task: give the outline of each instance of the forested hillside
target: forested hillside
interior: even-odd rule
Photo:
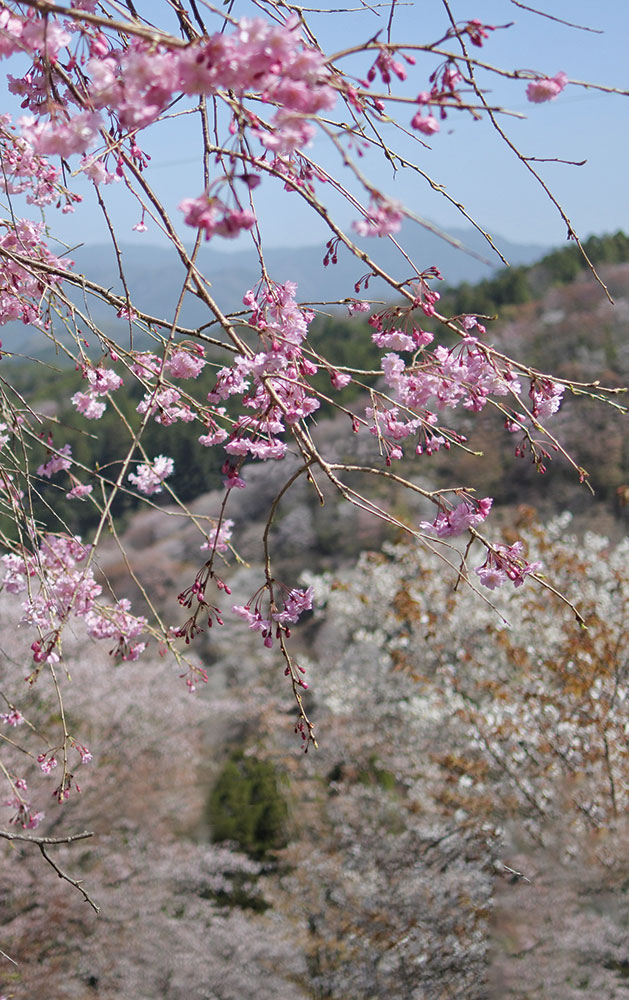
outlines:
[[[526,268],[506,269],[491,280],[444,290],[441,307],[449,315],[466,314],[474,301],[488,318],[486,340],[507,351],[519,350],[526,361],[542,372],[550,370],[569,381],[584,382],[595,373],[602,385],[623,387],[629,383],[629,238],[620,233],[607,237],[593,237],[584,243],[587,254],[600,271],[616,304],[610,306],[575,247],[569,246]],[[494,497],[496,504],[530,504],[548,516],[565,508],[584,515],[593,510],[591,493],[579,483],[574,470],[558,455],[551,454],[542,479],[527,453],[514,461],[518,435],[506,433],[498,414],[490,408],[472,421],[459,412],[452,425],[466,436],[475,428],[466,451],[451,451],[408,463],[406,472],[442,486],[454,478]],[[98,424],[79,425],[73,406],[58,403],[84,387],[81,374],[67,367],[61,354],[54,360],[42,361],[37,368],[22,366],[19,357],[6,358],[16,389],[34,398],[42,412],[41,450],[31,456],[36,465],[45,460],[48,437],[69,443],[76,461],[89,468],[95,461],[113,482],[116,478],[121,458],[141,420],[135,410],[145,392],[140,381],[128,382],[116,392],[115,406],[105,412]],[[592,401],[567,397],[556,420],[557,432],[578,464],[587,470],[595,499],[609,515],[624,517],[623,490],[629,478],[629,445],[616,411]],[[147,454],[167,454],[174,459],[179,497],[186,503],[219,486],[221,460],[215,448],[200,448],[196,440],[203,431],[198,422],[167,425],[148,423],[142,441]],[[318,317],[309,339],[311,350],[341,367],[370,370],[379,365],[379,351],[371,339],[371,329],[363,318],[338,314]],[[36,515],[53,528],[63,522],[74,531],[85,532],[97,521],[97,511],[92,505],[65,499],[66,486],[41,480],[33,500]],[[318,416],[319,434],[338,438],[356,444],[350,421],[325,401],[330,395],[329,377],[322,373],[317,384],[324,398]],[[360,415],[368,401],[354,383],[344,391],[343,404]],[[137,507],[138,499],[129,489],[115,498],[113,512],[116,517]],[[211,390],[216,368],[208,368],[197,381],[203,392]],[[483,451],[495,455],[490,466],[475,455]],[[168,503],[167,492],[156,502]],[[12,531],[8,519],[3,528]]]

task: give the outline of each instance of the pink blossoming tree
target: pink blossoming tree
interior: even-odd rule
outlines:
[[[474,20],[458,22],[444,2],[445,27],[437,39],[397,37],[395,2],[391,2],[382,32],[331,52],[318,44],[316,15],[277,1],[241,12],[183,0],[151,4],[10,0],[0,5],[0,56],[21,113],[0,117],[3,209],[0,242],[0,324],[19,322],[33,327],[80,371],[84,387],[71,396],[78,427],[93,435],[106,409],[117,411],[128,438],[113,472],[73,457],[62,426],[11,386],[10,358],[3,359],[0,494],[5,519],[2,587],[21,598],[20,624],[32,630],[32,663],[23,670],[28,685],[51,685],[59,721],[57,736],[42,735],[11,700],[1,717],[4,740],[24,749],[22,771],[1,762],[11,823],[27,831],[39,826],[43,809],[29,798],[29,768],[50,776],[58,803],[77,793],[75,770],[92,759],[79,723],[64,713],[63,633],[77,621],[90,637],[108,642],[113,657],[135,662],[149,643],[172,660],[191,691],[207,674],[187,653],[196,636],[232,615],[280,659],[297,704],[296,732],[305,750],[316,741],[302,696],[308,682],[291,652],[291,628],[312,605],[312,589],[275,579],[272,525],[293,484],[303,478],[320,497],[331,486],[345,501],[401,529],[443,560],[443,572],[479,591],[524,584],[552,588],[552,568],[529,560],[521,540],[494,540],[483,532],[493,499],[475,497],[472,482],[434,491],[423,486],[421,467],[435,451],[466,447],[453,411],[474,415],[492,407],[517,445],[542,471],[551,453],[570,463],[581,480],[587,475],[553,432],[552,421],[565,392],[611,399],[614,390],[559,380],[493,348],[486,317],[441,313],[438,270],[431,261],[411,261],[399,241],[403,224],[417,222],[417,205],[406,206],[371,181],[359,163],[367,147],[421,175],[424,149],[453,115],[487,120],[544,187],[533,162],[518,153],[501,124],[507,111],[491,102],[491,73],[512,80],[515,101],[551,102],[572,84],[565,73],[493,68],[485,55],[497,27]],[[314,305],[302,303],[291,275],[268,273],[258,199],[278,181],[289,199],[299,199],[329,230],[327,262],[353,254],[364,273],[336,306],[367,315],[381,362],[371,371],[335,365],[317,350]],[[99,545],[106,534],[117,536],[114,508],[121,493],[141,499],[164,495],[199,531],[199,572],[179,597],[181,619],[167,622],[147,595],[150,618],[110,591],[98,567]],[[166,237],[181,273],[180,296],[169,315],[153,316],[133,300],[108,202],[122,185],[137,206],[137,234],[153,227]],[[245,604],[232,604],[227,564],[238,552],[238,526],[230,515],[233,491],[247,489],[247,469],[255,462],[277,462],[277,489],[263,534],[264,566],[258,589]],[[190,423],[199,447],[218,450],[224,491],[222,503],[201,518],[177,497],[177,469],[171,456],[145,449],[147,427]],[[80,233],[82,197],[95,199],[109,228],[123,291],[119,295],[82,272],[53,240],[55,212],[75,212]],[[180,115],[198,125],[202,184],[179,192],[178,210],[171,214],[152,183],[151,137]],[[206,240],[250,238],[261,262],[254,288],[242,288],[242,306],[229,314],[220,307],[198,256]],[[52,510],[46,524],[33,512],[44,479],[73,499],[94,506],[96,526],[87,540],[74,536]],[[361,445],[360,460],[342,462],[318,445],[315,417],[323,405],[336,407]],[[433,509],[428,520],[406,523],[369,492],[371,480],[405,486]],[[131,423],[115,396],[123,384],[141,388],[136,420]],[[183,305],[191,298],[203,304],[208,319],[196,328],[182,322]],[[391,241],[400,249],[400,272],[391,274],[380,261],[382,244]],[[341,197],[352,208],[352,223],[343,229],[329,205]],[[416,143],[417,164],[402,158],[394,146],[398,135]],[[314,139],[337,157],[337,174],[314,157]],[[391,305],[369,298],[370,279],[385,281]],[[93,303],[107,309],[118,326],[96,324]],[[567,216],[559,209],[571,239],[579,240]],[[211,371],[209,391],[194,388]]]

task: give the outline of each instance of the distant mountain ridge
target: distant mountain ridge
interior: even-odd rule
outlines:
[[[265,262],[270,278],[282,283],[289,279],[298,285],[300,301],[341,300],[354,294],[354,284],[366,273],[366,265],[340,246],[337,263],[323,267],[326,246],[274,248],[265,251]],[[471,228],[450,230],[447,235],[459,246],[450,244],[435,233],[415,226],[405,228],[399,240],[420,269],[437,266],[449,285],[488,278],[503,262],[479,232]],[[183,269],[174,262],[172,249],[152,246],[144,247],[139,243],[121,245],[123,262],[133,296],[141,307],[167,315],[176,301],[183,279]],[[237,309],[241,305],[243,294],[259,280],[260,268],[257,253],[253,250],[222,252],[215,243],[203,245],[198,257],[199,268],[209,281],[218,304],[225,310]],[[86,245],[75,252],[76,267],[106,286],[120,290],[117,265],[111,247]],[[367,252],[372,252],[380,265],[394,276],[411,277],[411,268],[391,241],[380,239],[359,241]],[[495,243],[511,264],[529,264],[549,248],[536,244],[517,244],[497,237]],[[391,297],[391,289],[382,281],[371,279],[368,292],[377,296]],[[191,300],[184,308],[200,322],[207,319],[205,307],[194,308]]]
[[[354,285],[366,272],[366,265],[341,246],[338,252],[338,263],[323,267],[326,245],[268,249],[265,253],[267,272],[272,279],[282,283],[288,280],[297,282],[299,301],[316,302],[341,300],[354,295]],[[414,226],[406,226],[399,239],[419,268],[438,267],[449,286],[465,281],[472,283],[491,276],[503,263],[479,232],[472,228],[450,229],[447,236],[470,252],[449,243],[431,231]],[[122,262],[132,301],[139,309],[166,319],[172,317],[186,275],[172,248],[143,244],[139,235],[136,241],[120,245]],[[202,247],[198,256],[198,266],[210,283],[213,296],[224,311],[236,310],[242,305],[242,295],[259,281],[260,269],[258,257],[254,249],[224,253],[214,243]],[[87,244],[76,249],[71,255],[75,262],[74,273],[83,273],[93,281],[120,294],[123,290],[113,246]],[[391,241],[383,239],[359,241],[366,251],[373,253],[384,270],[402,279],[411,277],[411,268]],[[0,331],[5,349],[39,354],[42,336],[35,330],[11,323]],[[510,263],[517,265],[530,264],[549,249],[545,245],[519,244],[495,236],[495,243]],[[180,319],[186,326],[197,327],[211,319],[206,306],[192,295],[187,295]],[[120,326],[111,309],[95,300],[90,300],[90,315],[105,333],[114,333]],[[392,299],[392,289],[382,280],[370,279],[368,297]],[[70,292],[74,301],[84,309],[83,293],[78,289]]]

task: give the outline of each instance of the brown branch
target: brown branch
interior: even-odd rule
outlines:
[[[61,837],[38,836],[0,829],[0,839],[4,839],[10,841],[18,841],[30,843],[40,846],[48,846],[62,844],[67,844],[93,837],[94,833],[90,831],[86,831]]]
[[[82,880],[74,880],[54,862],[52,858],[46,853],[46,844],[40,843],[39,847],[42,854],[45,859],[51,866],[57,874],[59,878],[66,881],[78,890],[96,913],[100,913],[100,907],[94,901],[83,887]]]
[[[70,877],[48,854],[46,848],[52,845],[67,844],[90,838],[94,835],[93,832],[87,831],[62,837],[36,836],[0,829],[0,838],[10,841],[20,841],[36,845],[44,858],[57,874],[59,878],[67,882],[78,890],[96,913],[100,913],[100,908],[83,887],[82,880],[76,880]]]
[[[574,23],[552,15],[544,11],[538,10],[523,3],[519,0],[510,0],[510,2],[519,8],[538,15],[558,23],[581,30],[593,33],[604,34],[603,30],[588,27],[580,24]]]

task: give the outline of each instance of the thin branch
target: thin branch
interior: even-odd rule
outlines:
[[[67,882],[78,890],[96,913],[100,913],[100,908],[95,902],[84,888],[82,884],[82,880],[77,880],[73,879],[62,869],[57,865],[47,852],[45,842],[38,845],[42,855],[51,866],[57,874],[59,878]]]
[[[60,837],[42,836],[31,835],[3,829],[0,829],[0,839],[4,839],[8,841],[17,841],[31,843],[40,846],[49,846],[63,844],[68,844],[93,837],[94,833],[90,831],[86,831],[76,834],[72,834]]]
[[[571,27],[588,32],[600,34],[605,34],[602,30],[571,22],[555,16],[548,13],[529,6],[521,2],[521,0],[509,0],[513,5],[519,8],[538,15],[555,22]]]

